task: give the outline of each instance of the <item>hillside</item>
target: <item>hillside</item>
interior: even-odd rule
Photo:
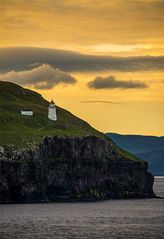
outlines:
[[[105,135],[104,135],[93,128],[86,122],[80,119],[69,112],[57,106],[57,113],[58,119],[55,123],[48,119],[47,115],[49,102],[44,99],[41,95],[35,92],[21,87],[13,83],[0,81],[0,140],[0,145],[14,145],[14,147],[24,147],[32,145],[36,143],[40,142],[43,136],[56,136],[54,135],[77,136],[93,135],[105,138]],[[22,116],[20,112],[22,108],[28,108],[32,109],[34,113],[34,117],[26,116]]]
[[[164,175],[164,137],[149,136],[135,135],[123,135],[112,133],[107,133],[108,136],[113,139],[114,142],[121,147],[126,150],[127,150],[132,153],[144,160],[147,160],[149,165],[149,170],[155,175]]]
[[[96,136],[105,139],[111,143],[111,139],[104,134],[98,131],[92,127],[86,122],[77,117],[68,111],[57,106],[57,116],[58,120],[55,123],[48,119],[48,108],[49,102],[44,99],[41,95],[31,90],[22,87],[16,84],[9,82],[0,81],[0,146],[11,146],[16,149],[27,148],[37,145],[42,142],[43,137],[50,136]],[[122,149],[118,147],[117,150],[119,154],[131,160],[138,160],[140,159]],[[28,108],[32,109],[34,113],[34,117],[26,116],[22,116],[20,112],[22,108]]]

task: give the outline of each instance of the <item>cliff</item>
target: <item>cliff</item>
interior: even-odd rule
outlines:
[[[153,184],[153,176],[147,170],[148,166],[146,162],[138,160],[132,160],[121,155],[113,142],[94,136],[73,137],[63,136],[54,136],[50,137],[45,137],[42,142],[37,146],[33,146],[33,148],[16,150],[6,146],[0,148],[0,203],[7,203],[34,202],[61,201],[84,200],[92,200],[116,198],[154,197],[152,188]]]

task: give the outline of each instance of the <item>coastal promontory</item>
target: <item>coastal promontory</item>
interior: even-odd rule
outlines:
[[[57,121],[53,122],[47,117],[48,103],[42,96],[33,91],[25,89],[19,86],[9,82],[0,82],[1,125],[0,145],[0,203],[48,202],[51,201],[78,201],[120,198],[129,198],[154,197],[153,188],[152,190],[154,177],[148,172],[148,166],[146,162],[121,149],[107,136],[91,127],[88,123],[80,119],[69,112],[57,106],[56,105],[57,117]],[[31,109],[33,113],[31,116],[21,115],[21,110],[26,108]]]

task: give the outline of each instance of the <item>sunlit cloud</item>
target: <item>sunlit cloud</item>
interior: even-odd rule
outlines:
[[[95,45],[91,47],[96,52],[102,53],[106,52],[105,53],[109,52],[113,53],[114,52],[122,52],[137,51],[143,49],[141,50],[146,49],[150,49],[152,48],[151,45],[144,45],[140,44],[132,45],[122,45],[106,44],[98,44],[100,45]]]
[[[86,53],[96,55],[113,55],[113,54],[117,56],[122,55],[122,53],[126,54],[127,55],[142,55],[143,52],[152,52],[156,50],[159,50],[163,48],[163,45],[143,44],[121,44],[109,44],[105,43],[107,44],[88,45],[71,45],[71,44],[63,46],[63,48],[61,49],[76,51],[84,54]]]
[[[6,81],[10,81],[21,85],[33,86],[36,89],[50,89],[59,84],[63,84],[65,85],[72,84],[76,83],[76,79],[70,75],[58,69],[54,69],[54,68],[48,65],[44,64],[33,69],[19,72],[11,71],[7,73],[0,74],[0,80]]]

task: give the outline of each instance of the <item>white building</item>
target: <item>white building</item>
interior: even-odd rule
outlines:
[[[48,108],[48,117],[50,120],[57,121],[56,107],[54,102],[52,101],[51,101]]]
[[[22,109],[21,111],[21,115],[32,116],[33,116],[33,111],[29,109]]]

